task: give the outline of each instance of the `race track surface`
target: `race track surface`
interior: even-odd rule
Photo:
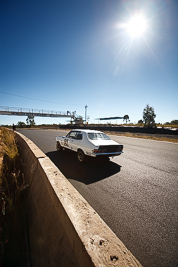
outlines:
[[[178,230],[178,148],[178,144],[125,137],[109,136],[114,140],[124,145],[124,154],[114,158],[107,164],[93,160],[85,164],[80,164],[77,160],[76,153],[68,151],[57,152],[55,148],[55,137],[59,135],[64,135],[68,132],[59,130],[31,130],[31,129],[18,130],[33,141],[56,165],[64,175],[82,195],[116,234],[144,267],[178,267]]]

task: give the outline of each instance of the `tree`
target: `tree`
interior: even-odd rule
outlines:
[[[23,128],[27,125],[23,122],[19,121],[17,124],[17,127]]]
[[[149,106],[148,104],[147,104],[143,111],[143,118],[144,126],[149,127],[155,126],[155,119],[156,115],[154,111],[154,108]]]
[[[178,125],[178,120],[173,120],[172,119],[171,124]]]
[[[127,124],[127,121],[129,121],[129,116],[128,115],[124,115],[123,120],[124,121],[125,120]]]
[[[26,120],[27,124],[27,125],[34,126],[35,125],[34,116],[29,115]]]

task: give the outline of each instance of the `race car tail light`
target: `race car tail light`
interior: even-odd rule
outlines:
[[[107,151],[107,149],[102,149],[98,148],[100,149],[95,149],[94,148],[93,153],[106,153]]]

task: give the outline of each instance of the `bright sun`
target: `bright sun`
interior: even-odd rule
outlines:
[[[143,35],[147,27],[146,18],[145,20],[144,16],[140,15],[136,15],[134,16],[133,16],[127,24],[126,29],[127,27],[128,33],[132,36],[130,37],[135,38]]]

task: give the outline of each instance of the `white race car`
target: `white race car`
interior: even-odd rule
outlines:
[[[123,145],[120,144],[114,141],[104,133],[100,131],[84,129],[74,129],[76,130],[72,130],[65,136],[60,136],[56,137],[56,149],[59,151],[63,150],[63,148],[66,148],[73,151],[77,152],[78,161],[83,162],[86,160],[87,156],[94,157],[101,157],[109,160],[109,157],[112,157],[120,155],[123,151]]]

